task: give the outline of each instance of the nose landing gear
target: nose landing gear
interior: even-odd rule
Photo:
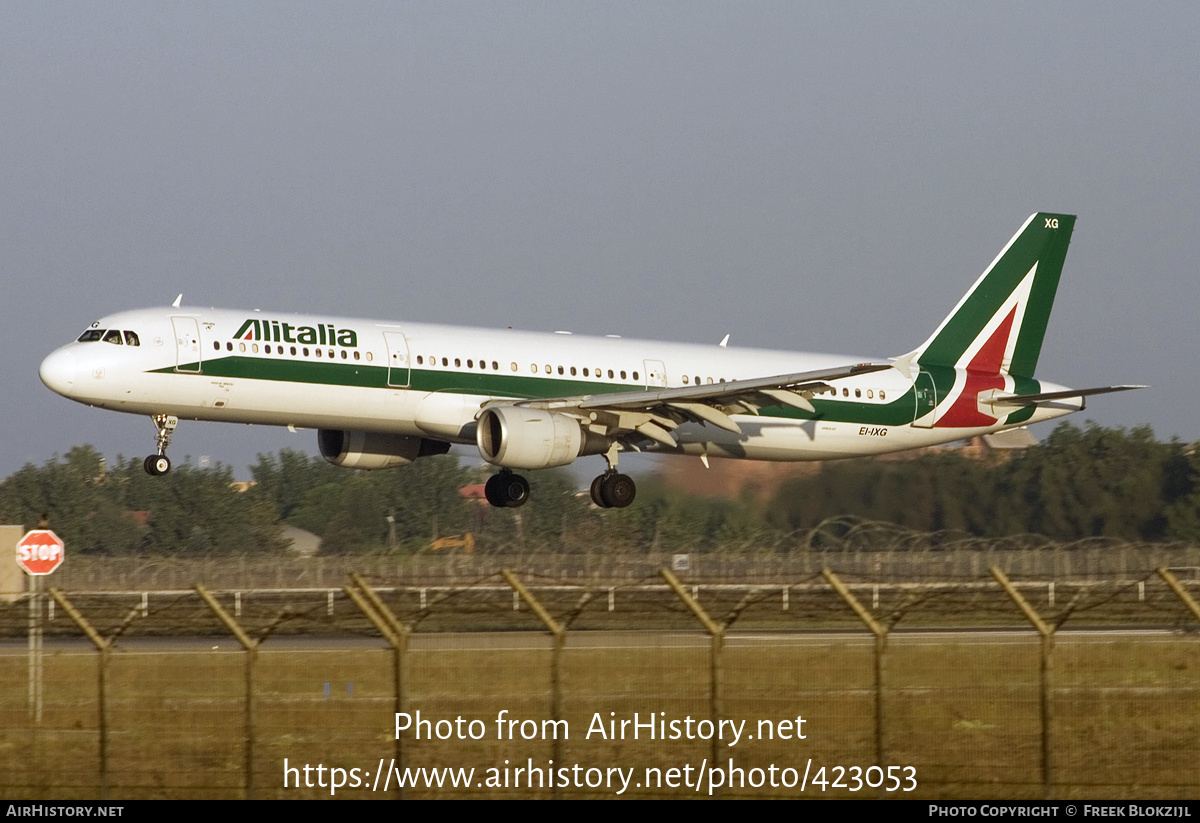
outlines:
[[[158,414],[152,416],[152,420],[157,430],[156,438],[157,454],[146,457],[143,463],[144,470],[151,476],[159,476],[167,474],[170,470],[171,464],[165,453],[166,449],[170,442],[171,436],[178,423],[178,419],[175,415]]]
[[[147,474],[154,476],[159,476],[168,473],[171,465],[169,459],[164,455],[150,455],[145,458],[143,462],[143,466]]]

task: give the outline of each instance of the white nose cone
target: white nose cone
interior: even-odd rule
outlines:
[[[43,383],[53,391],[61,395],[68,396],[72,393],[76,372],[76,360],[74,354],[63,349],[59,349],[43,360],[39,369],[39,375]]]

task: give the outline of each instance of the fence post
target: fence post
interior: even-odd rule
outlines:
[[[254,672],[258,646],[261,641],[252,640],[203,585],[196,584],[195,589],[209,607],[242,645],[246,651],[245,666],[245,710],[244,714],[245,734],[245,791],[246,799],[254,799],[254,759],[255,737],[254,712]]]
[[[109,794],[107,717],[106,702],[106,689],[109,658],[112,642],[103,638],[82,614],[75,608],[61,591],[52,587],[49,591],[54,599],[81,629],[99,650],[98,667],[98,714],[99,736],[99,762],[102,799],[108,800]]]
[[[1176,594],[1197,620],[1200,620],[1200,607],[1178,580],[1166,567],[1159,567],[1156,571],[1172,590]]]
[[[501,569],[502,576],[552,634],[553,641],[551,663],[551,712],[555,730],[552,746],[552,759],[557,763],[562,763],[562,744],[558,732],[559,725],[563,720],[562,679],[562,657],[568,625],[581,612],[594,595],[590,592],[586,592],[570,615],[561,623],[557,622],[518,577],[509,568]],[[554,799],[562,799],[562,788],[556,780],[554,787]]]
[[[709,633],[711,638],[710,673],[710,711],[714,726],[719,729],[723,711],[723,652],[724,628],[715,622],[689,593],[669,569],[664,568],[659,571],[662,577]],[[713,768],[723,768],[721,747],[718,742],[718,736],[714,734],[712,738],[711,753]],[[714,796],[719,796],[722,792],[718,789]]]
[[[869,611],[858,600],[839,578],[828,568],[823,568],[822,575],[839,596],[845,601],[874,636],[875,748],[876,765],[885,769],[884,728],[884,656],[886,649],[888,634],[888,629],[872,617]]]
[[[1020,593],[998,566],[992,566],[990,570],[992,575],[1041,636],[1041,656],[1039,672],[1039,709],[1042,744],[1041,750],[1042,768],[1042,778],[1046,797],[1050,797],[1052,788],[1051,734],[1052,716],[1052,707],[1050,690],[1051,668],[1051,657],[1055,628],[1044,622],[1036,611]]]
[[[363,578],[353,571],[350,575],[353,585],[342,587],[347,594],[393,648],[394,711],[397,716],[404,711],[404,666],[411,630],[401,622]],[[405,755],[401,735],[395,735],[394,746],[395,768],[403,775],[405,767]],[[407,799],[407,790],[402,781],[397,780],[397,799]]]

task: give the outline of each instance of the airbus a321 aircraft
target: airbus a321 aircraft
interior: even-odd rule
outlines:
[[[39,377],[54,392],[92,406],[150,416],[157,430],[157,452],[143,461],[151,476],[170,471],[166,450],[179,419],[316,428],[320,452],[331,464],[379,470],[448,451],[450,444],[472,444],[498,471],[486,484],[486,497],[493,506],[519,507],[529,498],[529,483],[513,470],[563,466],[585,455],[603,455],[608,469],[591,483],[591,498],[601,507],[627,507],[635,497],[634,482],[616,469],[622,451],[649,451],[715,457],[781,461],[824,460],[890,452],[949,442],[1054,418],[1083,409],[1086,396],[1138,387],[1114,386],[1074,390],[1033,378],[1075,217],[1038,212],[1025,223],[932,335],[918,349],[887,360],[726,347],[726,342],[704,345],[340,318],[239,310],[165,308],[128,311],[106,316],[43,361]]]

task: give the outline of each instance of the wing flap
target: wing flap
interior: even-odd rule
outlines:
[[[774,400],[789,406],[801,409],[810,413],[815,413],[815,408],[811,402],[804,396],[793,391],[781,389],[760,389],[760,393]]]
[[[668,404],[670,408],[680,410],[699,419],[699,422],[710,423],[717,427],[736,434],[741,434],[741,427],[728,415],[723,411],[699,402],[680,402],[676,401]]]

